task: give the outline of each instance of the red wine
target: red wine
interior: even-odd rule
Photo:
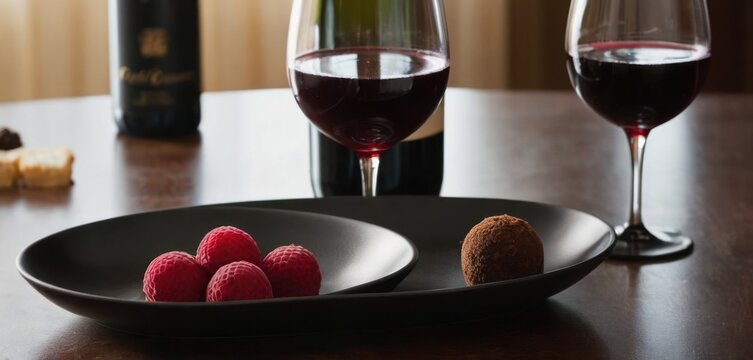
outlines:
[[[413,50],[366,48],[348,48],[344,49],[318,51],[296,58],[290,77],[295,97],[304,113],[324,134],[355,151],[358,157],[368,157],[380,154],[415,131],[434,112],[446,89],[449,73],[449,65],[446,59],[430,53]]]
[[[200,81],[198,0],[109,0],[110,40],[110,81],[115,121],[121,131],[140,136],[174,136],[195,132],[200,122]]]
[[[425,126],[432,128],[426,136],[397,143],[381,154],[377,179],[377,195],[439,195],[443,179],[444,149],[443,112],[432,116]],[[327,196],[361,195],[361,173],[357,157],[353,151],[327,137],[312,126],[311,131],[311,181],[316,197]]]
[[[709,60],[708,49],[704,47],[664,42],[604,42],[584,45],[579,48],[577,54],[570,54],[568,61],[568,70],[572,83],[580,97],[593,109],[602,116],[632,133],[646,134],[653,128],[677,116],[692,102],[699,91],[707,72]]]

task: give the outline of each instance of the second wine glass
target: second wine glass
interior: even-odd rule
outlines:
[[[444,94],[449,76],[449,48],[442,0],[367,0],[349,1],[327,0],[294,0],[288,42],[287,62],[289,79],[297,102],[306,116],[324,134],[354,151],[359,159],[362,173],[363,195],[368,197],[376,195],[376,175],[380,154],[418,129],[435,110]]]
[[[705,78],[710,56],[710,33],[706,0],[572,0],[566,38],[566,49],[568,56],[568,72],[578,95],[597,113],[623,129],[629,142],[632,160],[632,193],[629,222],[617,227],[618,241],[612,253],[612,257],[631,258],[650,258],[680,254],[691,250],[692,241],[678,231],[670,230],[649,231],[643,224],[641,212],[641,189],[643,154],[649,131],[679,115],[696,97]]]

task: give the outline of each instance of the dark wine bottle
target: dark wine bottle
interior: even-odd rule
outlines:
[[[442,103],[437,110],[420,129],[402,142],[395,144],[380,156],[380,163],[377,175],[377,195],[438,195],[442,186],[444,157],[444,107]],[[361,196],[361,172],[355,152],[327,137],[311,125],[310,136],[310,149],[311,179],[314,192],[317,197],[346,195]],[[349,36],[341,36],[357,31],[368,24],[373,28],[378,18],[374,12],[378,7],[377,0],[342,1],[330,0],[322,0],[320,4],[321,27],[318,39],[321,43],[321,48],[341,48],[351,46],[364,46]],[[417,4],[407,3],[403,9],[406,13],[406,18],[410,18],[409,14],[414,12]],[[410,49],[410,38],[406,37],[406,48]]]
[[[423,126],[407,139],[393,146],[381,155],[377,179],[377,195],[439,195],[443,179],[444,147],[443,122],[444,118],[443,103],[439,108]],[[330,196],[361,195],[361,174],[357,157],[353,151],[322,134],[313,126],[311,126],[311,156],[311,177],[313,190],[317,197]]]
[[[191,133],[197,130],[201,118],[200,101],[200,64],[198,0],[109,0],[110,83],[115,121],[121,131],[138,136],[176,136]]]

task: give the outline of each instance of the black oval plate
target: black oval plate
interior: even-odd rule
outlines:
[[[513,305],[543,300],[567,288],[585,276],[605,259],[614,245],[615,237],[611,227],[594,216],[572,209],[523,201],[426,197],[385,197],[370,199],[342,197],[333,198],[253,202],[175,210],[125,217],[76,228],[52,236],[32,245],[19,256],[18,267],[32,285],[58,305],[111,327],[126,331],[165,336],[233,336],[422,325],[440,322],[472,320],[494,316]],[[143,233],[161,224],[158,216],[167,216],[186,226],[201,225],[202,219],[187,220],[183,215],[193,213],[228,209],[273,208],[308,211],[357,219],[389,228],[411,239],[421,256],[414,269],[391,293],[333,295],[228,303],[151,303],[135,300],[133,292],[127,292],[127,298],[88,295],[45,284],[33,277],[37,272],[70,272],[52,264],[28,266],[37,256],[33,249],[61,235],[76,243],[71,234],[98,225],[88,246],[103,247],[95,242],[107,243],[107,236],[115,230],[128,232],[126,223],[114,230],[110,224],[127,220]],[[504,213],[523,218],[533,225],[544,241],[545,269],[544,274],[470,287],[465,286],[460,268],[460,244],[468,230],[485,217]],[[386,244],[368,248],[363,254],[370,254],[336,268],[345,273],[360,272],[373,258],[387,258],[395,256],[381,253],[393,245]],[[378,281],[359,290],[387,289],[401,279],[398,273],[382,282]],[[117,289],[107,290],[104,283],[88,289],[115,295],[119,294]],[[168,249],[157,240],[148,247],[157,253]],[[64,254],[70,246],[59,244],[55,252]],[[289,224],[295,234],[305,234],[302,229]],[[72,274],[68,282],[74,282],[83,274]],[[342,257],[350,258],[352,254],[340,253],[335,259]],[[120,244],[121,251],[135,247]],[[150,256],[141,256],[147,264]],[[127,237],[117,236],[123,242]]]
[[[30,245],[18,257],[18,268],[22,276],[37,290],[56,304],[74,313],[88,317],[114,327],[124,324],[143,326],[146,333],[152,324],[171,321],[167,314],[184,311],[194,326],[204,323],[190,314],[195,308],[216,320],[215,315],[230,303],[214,304],[200,302],[186,303],[147,303],[141,289],[145,269],[153,258],[166,251],[179,250],[194,254],[203,235],[217,226],[232,225],[248,231],[257,241],[263,256],[276,247],[293,243],[304,246],[316,255],[322,275],[321,295],[348,293],[390,291],[406,276],[417,260],[416,248],[401,235],[378,226],[355,220],[333,216],[295,211],[214,206],[171,210],[120,217],[76,227],[47,237]],[[229,306],[247,307],[251,311],[261,301],[242,301]],[[173,323],[182,327],[180,318]]]

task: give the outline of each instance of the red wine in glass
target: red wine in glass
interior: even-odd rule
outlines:
[[[618,242],[611,256],[629,258],[643,258],[663,256],[687,252],[692,247],[692,240],[675,231],[661,231],[653,233],[644,226],[641,217],[641,190],[642,156],[647,136],[652,129],[676,117],[690,105],[700,90],[708,69],[710,52],[707,46],[658,41],[609,41],[582,44],[570,51],[567,66],[571,81],[581,99],[603,117],[624,129],[629,139],[633,161],[633,180],[631,213],[630,222],[617,228]]]
[[[579,95],[589,106],[603,117],[631,133],[647,135],[649,130],[670,120],[682,112],[694,99],[700,89],[707,72],[709,61],[708,50],[702,47],[668,42],[638,41],[617,41],[581,45],[576,56],[568,56],[568,70],[572,83]]]
[[[642,167],[646,142],[651,130],[677,116],[693,101],[700,89],[707,71],[711,54],[711,35],[706,0],[571,0],[565,37],[565,50],[569,57],[567,67],[574,88],[583,101],[604,118],[622,128],[627,136],[631,159],[631,175],[630,215],[627,223],[615,227],[617,240],[610,257],[626,259],[646,259],[687,254],[692,250],[693,240],[676,230],[647,228],[642,221]]]
[[[327,136],[355,151],[360,159],[379,155],[391,146],[407,137],[422,125],[438,106],[446,88],[449,75],[449,64],[447,58],[424,51],[368,47],[314,51],[296,58],[291,75],[291,82],[297,102],[306,116]]]

